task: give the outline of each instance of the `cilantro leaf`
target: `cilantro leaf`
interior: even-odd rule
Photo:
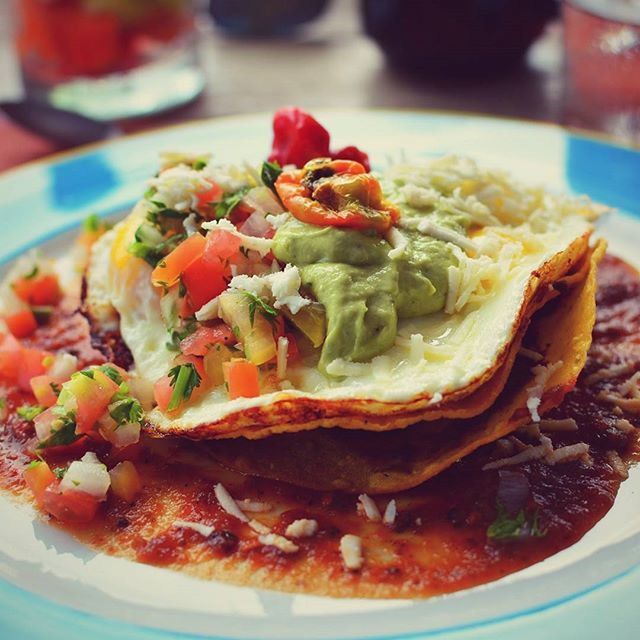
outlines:
[[[277,313],[276,309],[267,303],[264,299],[249,291],[244,291],[242,292],[248,299],[249,317],[251,326],[254,325],[256,311],[259,311],[268,321],[272,321],[277,317]]]
[[[109,406],[109,414],[118,426],[129,423],[137,423],[141,421],[143,416],[143,409],[139,401],[135,398],[127,394],[116,393],[114,397],[115,400]]]
[[[249,188],[244,188],[234,193],[227,195],[219,202],[215,206],[215,211],[216,219],[220,219],[228,217],[231,213],[240,203],[247,192]]]
[[[58,446],[63,446],[71,444],[81,437],[75,433],[76,426],[75,419],[75,413],[69,412],[59,419],[60,427],[52,431],[50,436],[37,445],[37,449],[41,449]]]
[[[496,518],[487,529],[487,537],[493,540],[512,540],[533,537],[543,537],[547,532],[540,529],[538,523],[538,510],[534,513],[531,521],[528,520],[524,510],[520,510],[516,516],[510,516],[502,503],[497,500],[497,514]]]
[[[44,407],[36,405],[21,405],[17,410],[17,414],[21,417],[28,421],[33,421],[35,417],[42,413],[45,409]]]
[[[201,378],[192,363],[187,363],[175,367],[170,370],[168,374],[171,379],[170,386],[174,388],[167,408],[170,411],[174,410],[179,406],[181,402],[189,400],[195,388],[199,386],[201,382]]]
[[[118,370],[114,367],[110,365],[106,364],[107,365],[102,365],[98,368],[113,381],[117,384],[122,384],[123,380],[122,376]]]
[[[28,280],[33,279],[38,275],[39,271],[39,267],[36,263],[31,270],[31,271],[24,275],[24,279]]]
[[[171,351],[180,351],[180,342],[188,336],[195,332],[198,326],[197,322],[193,319],[189,319],[179,328],[172,328],[168,329],[170,338],[166,345],[167,349]]]
[[[280,175],[282,173],[282,169],[280,165],[277,161],[273,162],[266,161],[262,163],[261,172],[261,178],[264,184],[271,189],[274,190],[274,186],[277,179]]]
[[[206,166],[208,162],[206,158],[202,158],[200,159],[196,159],[193,163],[192,168],[197,171],[203,170],[202,169]]]

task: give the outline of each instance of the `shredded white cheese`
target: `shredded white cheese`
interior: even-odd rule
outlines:
[[[269,534],[260,535],[258,539],[261,544],[265,546],[272,546],[285,553],[295,553],[300,549],[296,544],[284,537],[273,533],[267,533]]]
[[[271,531],[270,528],[265,525],[257,520],[251,519],[248,523],[249,527],[254,531],[262,535],[266,535],[272,532]]]
[[[236,500],[236,503],[243,512],[258,513],[270,512],[273,508],[271,504],[263,502],[251,500],[252,499],[245,499],[241,500]]]
[[[285,532],[286,537],[293,538],[301,538],[312,537],[317,533],[319,526],[317,521],[313,519],[298,519],[289,524]]]
[[[531,370],[534,374],[534,384],[527,388],[528,397],[526,403],[533,422],[540,422],[541,419],[538,410],[540,406],[545,387],[551,377],[556,370],[562,366],[563,361],[559,361],[548,365],[537,365]]]
[[[237,518],[243,522],[249,522],[249,519],[240,508],[222,484],[219,483],[215,485],[214,492],[217,499],[221,507],[229,514]]]
[[[214,533],[215,529],[214,527],[197,522],[181,520],[175,520],[173,523],[173,527],[190,529],[195,531],[201,535],[206,538],[210,536]]]
[[[493,461],[484,465],[482,468],[483,471],[497,469],[507,466],[515,465],[542,458],[553,452],[553,447],[550,440],[543,436],[541,439],[541,444],[537,446],[532,446],[528,447],[514,456]]]
[[[618,474],[622,479],[627,479],[629,474],[627,466],[620,456],[617,451],[611,450],[606,452],[605,458],[616,474]]]
[[[382,518],[381,514],[375,502],[366,494],[361,494],[358,498],[358,510],[361,510],[369,520],[374,521],[380,521]]]
[[[337,358],[329,363],[326,368],[328,374],[334,376],[358,376],[365,375],[369,369],[370,364],[352,362],[341,358]]]
[[[578,430],[578,425],[574,418],[567,418],[563,419],[541,419],[538,424],[540,429],[547,432],[559,432],[574,431]]]
[[[276,373],[279,380],[282,380],[286,378],[287,368],[289,341],[285,336],[279,336],[277,343],[277,360]]]
[[[544,358],[544,356],[538,352],[524,347],[520,347],[518,354],[533,361],[537,363],[542,361]]]
[[[610,379],[633,372],[633,366],[629,363],[622,363],[624,364],[613,365],[599,370],[588,376],[585,380],[586,385],[591,385],[603,380]]]
[[[397,509],[396,500],[392,498],[388,503],[385,509],[383,517],[383,523],[390,526],[393,525],[397,516]]]
[[[386,239],[392,248],[388,253],[388,257],[393,260],[402,257],[408,244],[408,239],[404,234],[399,231],[397,227],[392,226],[386,234]]]
[[[630,433],[635,431],[635,428],[632,423],[627,420],[623,418],[616,421],[615,428],[619,431],[623,433]]]
[[[545,456],[545,460],[548,464],[553,465],[580,459],[587,461],[589,458],[589,445],[585,443],[576,443],[576,444],[560,447],[550,452]]]
[[[266,219],[273,228],[278,229],[282,226],[287,222],[292,219],[291,213],[286,212],[278,214],[267,214]]]
[[[297,267],[287,263],[284,270],[258,276],[238,275],[232,278],[229,284],[229,289],[234,289],[248,291],[260,296],[269,295],[273,296],[274,300],[273,306],[277,309],[287,306],[293,314],[297,313],[305,306],[310,304],[311,300],[300,295],[301,277]]]
[[[469,255],[473,257],[477,254],[477,248],[472,241],[465,236],[451,229],[437,224],[430,220],[425,219],[418,222],[417,227],[418,231],[442,241],[451,243],[461,248]]]
[[[340,551],[345,567],[349,570],[355,571],[360,570],[363,564],[362,545],[361,538],[351,534],[347,534],[342,537],[340,541]]]

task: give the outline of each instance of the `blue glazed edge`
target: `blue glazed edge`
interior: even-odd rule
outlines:
[[[68,607],[22,589],[0,579],[0,595],[2,599],[0,637],[34,639],[49,635],[53,637],[78,638],[88,631],[96,639],[126,638],[145,640],[169,638],[231,640],[228,636],[203,636],[162,630],[104,618]],[[640,152],[566,132],[565,137],[567,154],[566,177],[573,190],[587,193],[594,198],[623,209],[637,216],[640,212]],[[414,632],[397,635],[362,636],[368,640],[413,640],[487,628],[560,608],[565,604],[577,601],[586,596],[602,594],[626,577],[631,578],[637,590],[640,586],[640,572],[637,567],[587,589],[537,607],[479,622],[422,632]],[[77,215],[74,219],[64,222],[48,232],[0,258],[0,265],[10,261],[22,253],[80,225],[82,221]],[[33,619],[30,631],[25,630],[24,621],[30,619],[35,607],[43,609],[48,628],[44,633],[41,623]],[[98,212],[100,216],[107,217],[131,205],[133,200]],[[71,160],[70,167],[78,167],[73,161],[94,155],[94,151],[81,153]],[[636,189],[629,192],[629,177],[639,176],[635,182]],[[107,191],[118,185],[110,179],[103,185]],[[49,165],[49,169],[69,163],[68,159]],[[612,166],[618,168],[612,181]],[[56,618],[58,627],[50,626]],[[105,193],[100,187],[94,193]],[[108,171],[101,176],[113,175]],[[9,620],[3,612],[9,612]],[[77,208],[72,201],[71,209]],[[452,119],[463,117],[452,115]]]

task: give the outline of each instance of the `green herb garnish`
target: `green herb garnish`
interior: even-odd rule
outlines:
[[[259,311],[268,321],[272,321],[277,317],[277,313],[276,309],[267,303],[264,299],[249,291],[244,291],[242,292],[248,299],[249,317],[251,326],[254,325],[256,311]]]
[[[52,431],[50,436],[37,445],[37,449],[43,449],[58,446],[65,446],[71,444],[81,437],[75,433],[76,425],[74,412],[71,411],[61,415],[53,424],[56,428]]]
[[[34,265],[31,271],[24,276],[25,277],[23,278],[28,280],[33,279],[37,276],[39,272],[39,268],[37,264],[35,265]]]
[[[227,195],[219,202],[215,204],[215,214],[217,219],[227,218],[240,203],[247,192],[249,188],[244,188],[232,194]]]
[[[282,173],[282,169],[278,162],[272,162],[266,161],[262,163],[261,172],[261,178],[264,184],[271,189],[274,190],[274,186],[277,179],[280,175]]]
[[[538,519],[539,515],[537,509],[529,521],[523,509],[518,513],[515,517],[510,516],[505,508],[500,501],[497,501],[497,516],[493,523],[487,528],[487,537],[493,540],[511,540],[532,537],[543,537],[547,533],[539,528]]]
[[[171,379],[170,386],[173,386],[173,391],[167,409],[170,411],[174,410],[184,401],[188,401],[193,393],[194,389],[200,385],[201,379],[193,364],[187,363],[175,367],[170,370],[168,374]]]
[[[46,409],[42,406],[34,405],[21,405],[17,410],[17,414],[24,419],[28,421],[32,421],[40,414]]]

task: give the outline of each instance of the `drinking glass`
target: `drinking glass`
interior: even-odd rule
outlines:
[[[202,91],[204,81],[197,59],[194,34],[194,12],[190,0],[13,0],[16,26],[15,40],[26,97],[102,120],[109,120],[150,114],[173,107],[191,100]]]
[[[640,143],[640,0],[564,0],[563,13],[565,56],[565,119],[567,124],[604,131],[626,142]]]

